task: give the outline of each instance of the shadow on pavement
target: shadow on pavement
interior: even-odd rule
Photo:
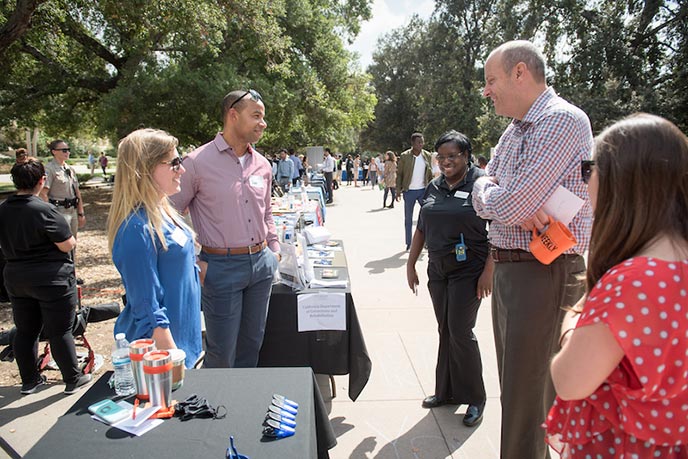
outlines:
[[[24,396],[20,394],[20,386],[0,387],[0,427],[16,419],[22,417],[38,412],[58,401],[62,400],[66,397],[61,391],[52,395],[41,397],[41,392],[45,391],[50,385],[41,387],[35,394]],[[11,408],[6,407],[12,404],[18,405]]]
[[[364,267],[369,269],[368,274],[377,274],[384,273],[388,269],[398,269],[406,265],[407,259],[405,256],[408,252],[402,251],[395,254],[390,257],[379,260],[374,260],[365,264]],[[422,260],[425,254],[424,251],[420,253],[419,260]]]
[[[372,455],[377,443],[376,437],[368,437],[363,439],[352,452],[348,459],[366,459],[370,458],[381,459],[412,459],[429,457],[445,457],[447,449],[450,455],[459,449],[475,431],[475,429],[462,429],[458,432],[452,431],[452,438],[448,439],[440,432],[434,435],[427,435],[437,429],[437,420],[431,410],[418,423],[394,439],[384,438],[385,443],[376,455]],[[456,414],[456,424],[461,424],[462,414]],[[336,436],[341,435],[335,428]]]

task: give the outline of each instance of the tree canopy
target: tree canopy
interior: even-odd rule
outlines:
[[[688,131],[688,72],[684,63],[688,53],[688,1],[644,0],[619,0],[600,2],[588,0],[437,0],[434,14],[427,20],[413,19],[403,27],[388,33],[380,40],[369,69],[378,99],[374,121],[361,136],[366,147],[378,150],[408,148],[412,131],[421,131],[431,142],[447,129],[458,129],[473,139],[476,151],[485,153],[496,143],[508,120],[495,115],[491,106],[482,96],[484,60],[492,49],[508,39],[528,39],[542,47],[548,61],[548,81],[558,93],[586,111],[591,120],[594,132],[598,132],[612,121],[636,111],[648,111],[668,118]]]
[[[220,102],[231,89],[254,88],[264,97],[269,127],[260,144],[267,147],[325,144],[352,149],[359,130],[371,121],[375,99],[368,77],[353,64],[353,57],[343,45],[357,34],[360,22],[370,17],[370,0],[166,0],[151,2],[143,0],[17,0],[15,5],[0,1],[0,123],[14,122],[27,127],[39,126],[54,135],[67,136],[87,131],[116,140],[142,124],[170,131],[184,144],[199,144],[208,140],[221,127]]]

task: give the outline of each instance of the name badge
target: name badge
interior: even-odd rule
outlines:
[[[182,229],[178,227],[175,227],[174,231],[173,231],[171,236],[172,240],[181,246],[185,246],[189,238],[188,237]]]
[[[264,188],[265,186],[263,177],[258,175],[253,175],[249,177],[249,182],[250,186],[257,188]]]
[[[469,195],[469,193],[464,191],[456,191],[454,195],[455,198],[463,199],[467,199]]]

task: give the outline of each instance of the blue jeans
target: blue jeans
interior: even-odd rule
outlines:
[[[412,228],[414,207],[416,202],[422,207],[422,203],[421,199],[425,191],[423,188],[418,190],[410,190],[403,192],[405,224],[405,239],[407,248],[410,247],[412,239]]]
[[[264,334],[273,276],[278,264],[276,257],[268,247],[258,253],[241,255],[218,255],[201,252],[201,260],[208,262],[201,298],[206,327],[206,342],[207,346],[204,367],[211,368],[249,368],[256,367]]]

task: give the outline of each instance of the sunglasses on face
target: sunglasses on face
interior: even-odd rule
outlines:
[[[256,91],[252,89],[247,90],[242,96],[237,99],[230,105],[229,109],[232,109],[236,104],[242,100],[248,95],[250,95],[250,98],[255,101],[262,101],[262,96]]]
[[[70,152],[70,148],[55,148],[57,149],[53,149],[53,151]]]
[[[180,156],[176,156],[176,157],[169,161],[164,161],[161,163],[170,165],[172,170],[175,172],[178,172],[183,162],[183,158]]]
[[[581,163],[581,173],[582,179],[584,183],[588,184],[592,174],[594,165],[595,165],[595,161],[593,160],[582,160]]]

